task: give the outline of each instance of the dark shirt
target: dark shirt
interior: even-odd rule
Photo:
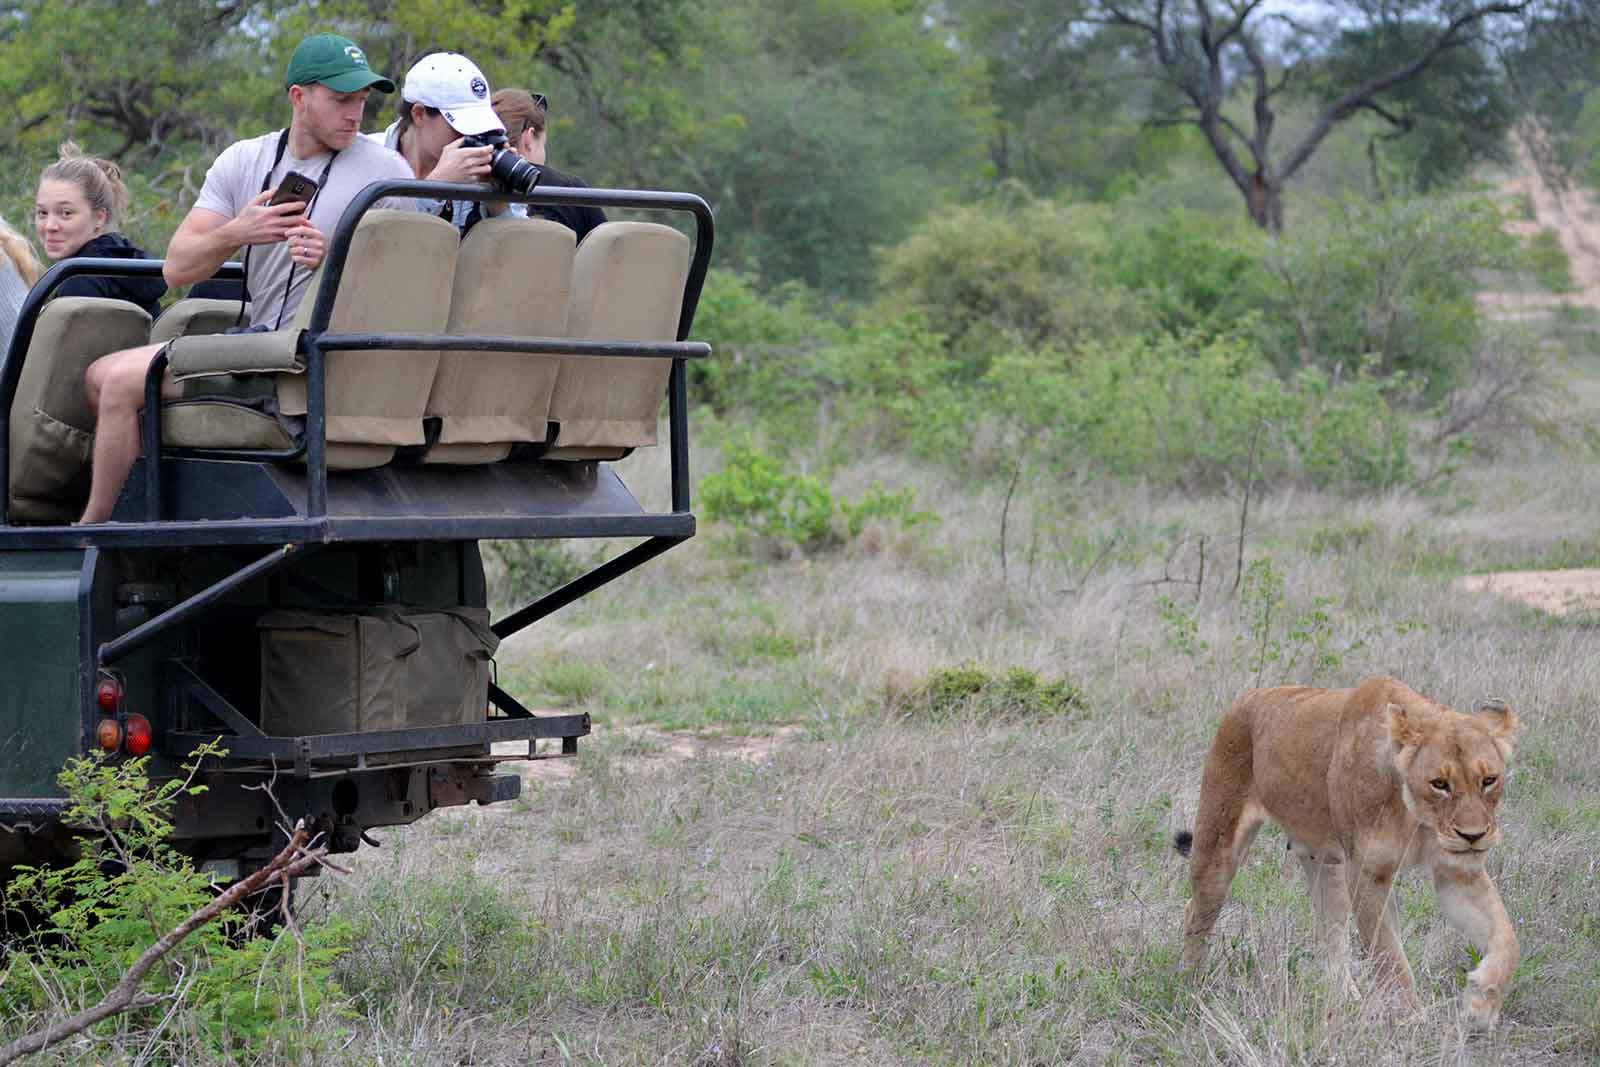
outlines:
[[[123,277],[81,276],[70,279],[56,289],[54,296],[86,296],[123,300],[140,306],[154,318],[160,314],[160,298],[166,293],[166,284],[160,275],[149,277]],[[101,235],[84,244],[72,258],[91,258],[147,259],[151,257],[120,234],[112,232]]]
[[[581,242],[590,230],[607,221],[606,215],[600,208],[587,205],[578,206],[556,205],[529,205],[530,216],[543,217],[563,224],[575,232],[577,241]],[[539,187],[561,187],[588,188],[587,184],[579,178],[548,166],[542,166]]]

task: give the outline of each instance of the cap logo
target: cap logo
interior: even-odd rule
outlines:
[[[470,83],[471,90],[475,97],[482,99],[488,95],[488,86],[484,79],[480,77],[473,77]]]
[[[344,52],[351,61],[357,64],[365,66],[366,62],[363,52],[359,47],[352,45],[344,47]]]

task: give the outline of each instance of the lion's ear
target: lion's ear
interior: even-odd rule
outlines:
[[[1418,725],[1402,705],[1387,703],[1382,715],[1382,722],[1394,745],[1397,750],[1420,742],[1421,737]]]
[[[1503,759],[1509,760],[1512,752],[1512,738],[1520,724],[1516,715],[1505,702],[1498,700],[1489,700],[1482,704],[1477,712],[1477,716],[1488,730]]]

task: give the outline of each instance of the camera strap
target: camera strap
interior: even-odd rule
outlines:
[[[263,178],[257,195],[267,191],[271,186],[273,174],[286,153],[290,130],[286,127],[278,138],[272,163]],[[252,245],[246,245],[243,263],[243,277],[240,307],[235,322],[235,328],[242,323],[245,308],[251,299],[249,287],[249,270]],[[333,150],[317,181],[317,187],[305,208],[304,215],[308,222],[316,201],[326,184],[334,162],[339,154],[339,150]],[[274,330],[281,329],[282,321],[292,287],[296,267],[291,258],[282,302]]]

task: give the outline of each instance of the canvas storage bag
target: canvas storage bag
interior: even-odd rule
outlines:
[[[269,736],[293,736],[397,729],[483,721],[491,658],[499,642],[489,627],[487,610],[384,607],[348,612],[282,610],[269,612],[258,621],[261,656],[261,726]]]

